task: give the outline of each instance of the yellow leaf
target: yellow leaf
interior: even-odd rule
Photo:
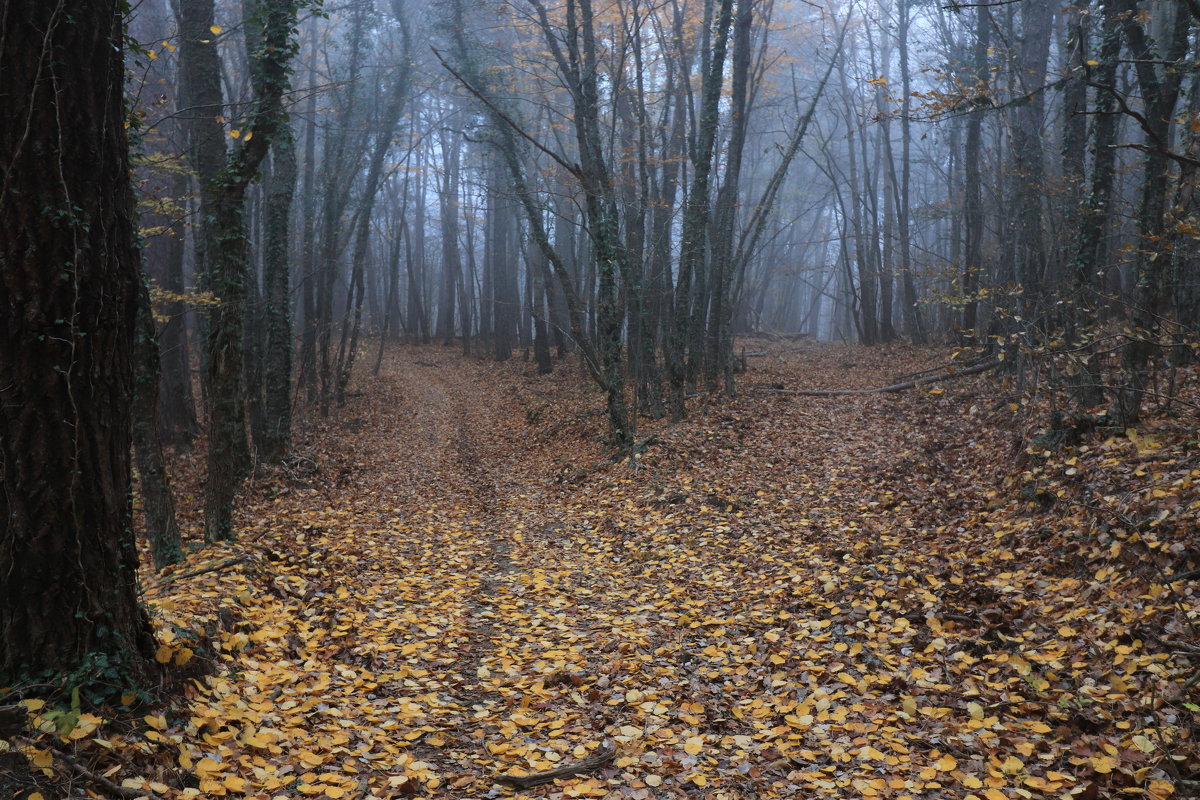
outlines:
[[[1086,61],[1086,62],[1088,66],[1098,66],[1100,62],[1094,59],[1090,59]]]
[[[989,800],[1008,800],[1007,796],[1002,792],[995,788],[990,788],[985,791],[984,796]]]
[[[270,739],[260,733],[254,733],[243,737],[243,742],[248,746],[263,749],[267,748],[270,744]]]
[[[1147,786],[1147,792],[1156,800],[1164,800],[1175,792],[1173,783],[1167,780],[1154,780]]]
[[[212,25],[209,29],[211,33],[215,35],[219,35],[223,30],[221,26],[217,25]]]
[[[700,753],[703,748],[704,741],[703,737],[695,736],[687,739],[684,745],[684,751],[690,755],[696,755]]]
[[[35,792],[27,796],[27,800],[44,800],[44,796],[39,792]]]
[[[1001,768],[1005,774],[1015,774],[1021,772],[1024,768],[1024,762],[1014,756],[1011,756],[1006,759]]]
[[[646,785],[653,787],[659,787],[662,783],[662,778],[657,775],[647,775],[643,780]]]
[[[68,734],[68,738],[74,740],[85,738],[92,734],[103,721],[101,718],[91,714],[82,714],[73,730]]]
[[[971,718],[978,720],[983,720],[985,717],[985,713],[983,707],[978,703],[972,702],[967,705],[968,712]]]
[[[229,131],[229,135],[231,138],[238,139],[241,137],[241,131],[237,129],[232,129]]]
[[[967,776],[962,779],[962,784],[969,789],[978,789],[983,787],[983,783],[978,777],[972,776]]]
[[[1090,759],[1092,767],[1095,771],[1102,774],[1106,774],[1110,773],[1119,766],[1119,761],[1111,756],[1097,756]]]
[[[942,756],[936,763],[936,768],[942,772],[949,772],[954,770],[957,766],[957,762],[955,758],[947,754]]]
[[[155,656],[156,661],[161,664],[167,664],[171,659],[174,653],[174,649],[168,645],[163,644],[157,650]]]

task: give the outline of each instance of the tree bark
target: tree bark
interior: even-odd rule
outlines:
[[[159,345],[156,334],[149,293],[144,283],[139,283],[134,340],[134,388],[132,428],[136,461],[146,529],[154,565],[158,570],[183,558],[182,544],[175,514],[175,508],[159,437],[158,400],[160,377]]]
[[[145,684],[154,672],[154,641],[147,617],[137,600],[137,560],[130,520],[134,332],[139,275],[125,125],[122,3],[110,0],[65,7],[40,0],[10,0],[0,8],[0,29],[4,30],[4,88],[0,96],[0,165],[0,422],[0,685],[56,680],[94,690],[93,699]]]
[[[267,189],[266,236],[264,259],[264,300],[266,324],[264,396],[265,426],[259,448],[261,457],[268,462],[277,463],[287,455],[291,447],[291,433],[292,323],[289,280],[289,223],[298,170],[294,138],[290,125],[281,126],[272,148],[272,171]]]
[[[250,468],[246,428],[243,373],[244,318],[248,275],[246,222],[244,216],[246,192],[280,126],[287,124],[281,98],[288,85],[288,71],[298,0],[256,0],[247,14],[247,46],[255,98],[238,144],[224,158],[214,174],[209,159],[216,159],[216,147],[209,153],[210,142],[198,142],[194,149],[202,184],[201,205],[207,285],[219,299],[210,314],[206,332],[204,372],[208,388],[209,440],[205,494],[205,541],[233,539],[232,508],[234,494]],[[219,60],[212,40],[213,0],[186,0],[181,7],[181,68],[193,57],[192,71],[204,78],[198,84],[213,93],[212,80],[217,80],[215,99],[219,99]],[[224,132],[219,123],[203,121],[205,135],[220,135],[220,153],[225,153]]]

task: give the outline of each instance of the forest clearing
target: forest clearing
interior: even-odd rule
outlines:
[[[1087,434],[1079,442],[1029,444],[1033,412],[989,376],[929,384],[906,393],[801,398],[771,391],[779,387],[868,388],[947,359],[945,348],[868,348],[765,341],[738,398],[699,406],[687,423],[645,427],[637,467],[606,458],[601,402],[577,372],[533,377],[525,364],[475,361],[441,347],[399,348],[336,420],[307,430],[296,446],[303,459],[252,478],[238,515],[239,541],[203,548],[150,582],[145,593],[167,667],[189,703],[152,715],[82,716],[64,739],[42,734],[25,750],[39,767],[64,751],[132,798],[658,797],[1167,797],[1193,794],[1198,760],[1195,630],[1196,578],[1166,583],[1169,573],[1193,566],[1198,463],[1194,411],[1154,418],[1136,431]],[[526,790],[504,780],[586,761],[605,762],[580,775]],[[197,484],[178,486],[182,527],[198,537]]]

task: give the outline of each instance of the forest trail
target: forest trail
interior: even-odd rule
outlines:
[[[168,659],[185,660],[198,630],[218,649],[219,671],[195,684],[189,715],[149,722],[161,756],[155,786],[179,786],[183,769],[197,777],[191,796],[364,798],[441,797],[1015,797],[1015,791],[1096,797],[1103,787],[1138,786],[1158,798],[1169,784],[1144,742],[1184,736],[1177,707],[1146,708],[1148,686],[1161,695],[1182,677],[1165,651],[1130,630],[1178,628],[1179,600],[1111,558],[1095,581],[1097,560],[1066,516],[1053,532],[1038,503],[1006,500],[996,465],[1013,461],[1012,440],[986,384],[965,381],[905,395],[805,398],[756,393],[755,386],[871,387],[944,354],[810,346],[782,350],[745,377],[740,398],[697,408],[687,424],[645,423],[650,440],[636,467],[608,463],[598,442],[597,399],[569,368],[543,379],[437,348],[406,348],[389,358],[379,379],[366,378],[339,419],[307,435],[314,474],[259,477],[243,509],[241,540],[228,550],[249,557],[249,565],[167,583],[149,593]],[[604,747],[617,750],[611,766],[564,782],[514,792],[495,780],[581,761]],[[211,549],[193,556],[179,573],[226,556]]]

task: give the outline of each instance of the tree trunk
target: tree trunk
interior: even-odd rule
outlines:
[[[721,0],[711,54],[704,52],[706,69],[703,74],[701,107],[695,135],[696,146],[691,156],[693,175],[682,223],[682,231],[675,298],[672,357],[668,359],[671,414],[677,421],[685,415],[685,390],[689,377],[686,364],[697,345],[695,338],[696,318],[698,314],[694,285],[702,267],[707,245],[707,231],[710,203],[710,183],[719,117],[719,101],[724,78],[724,63],[732,20],[732,0]]]
[[[1171,10],[1175,16],[1165,25],[1165,53],[1158,54],[1136,15],[1129,13],[1122,16],[1122,25],[1137,72],[1138,81],[1146,106],[1143,125],[1147,141],[1138,217],[1139,248],[1136,262],[1137,280],[1132,317],[1133,335],[1122,349],[1122,384],[1115,394],[1110,414],[1119,424],[1130,425],[1138,420],[1149,374],[1150,359],[1156,353],[1161,320],[1168,309],[1164,289],[1166,269],[1171,260],[1159,250],[1164,235],[1167,193],[1171,164],[1165,149],[1170,145],[1170,133],[1184,70],[1160,67],[1158,63],[1174,64],[1180,62],[1187,53],[1191,18],[1183,4],[1175,4]]]
[[[437,335],[446,346],[452,343],[456,325],[457,278],[461,268],[461,261],[459,252],[457,223],[458,219],[459,171],[461,156],[460,134],[456,131],[446,131],[441,144],[445,167],[441,171],[442,181],[439,187],[439,215],[442,244],[442,283],[438,309]]]
[[[0,100],[0,164],[0,363],[0,632],[0,685],[55,681],[96,690],[91,700],[148,684],[154,672],[152,630],[137,597],[137,558],[130,521],[134,329],[139,278],[125,125],[122,4],[111,0],[65,7],[40,0],[8,0],[0,14],[4,38],[4,87]]]
[[[403,0],[393,0],[393,14],[400,26],[403,44],[403,52],[397,75],[393,76],[392,95],[383,113],[378,132],[357,214],[358,223],[351,260],[351,284],[347,299],[337,362],[335,396],[339,407],[345,405],[345,394],[357,355],[362,325],[362,309],[365,291],[364,278],[370,231],[370,224],[383,172],[384,159],[391,146],[397,127],[408,97],[411,72],[411,40]]]
[[[914,0],[899,0],[898,5],[900,24],[897,32],[902,95],[901,110],[901,162],[900,195],[897,201],[900,267],[905,306],[904,311],[904,322],[906,334],[913,343],[923,343],[927,340],[915,285],[914,269],[911,259],[911,233],[910,229],[911,211],[910,195],[911,177],[911,75],[909,65],[908,51],[911,14],[910,3]]]
[[[162,265],[159,271],[159,284],[171,299],[164,305],[163,312],[166,318],[159,328],[157,342],[161,367],[161,383],[158,393],[160,434],[163,444],[190,446],[198,431],[198,426],[191,375],[189,340],[187,329],[187,304],[182,298],[186,290],[184,273],[185,231],[181,211],[158,237],[157,250],[162,254]],[[169,196],[183,205],[189,181],[183,173],[172,173],[167,182]]]
[[[205,541],[233,539],[232,508],[234,494],[250,468],[243,391],[244,318],[248,276],[245,193],[280,126],[287,124],[281,98],[288,85],[288,67],[297,0],[261,0],[247,16],[246,44],[253,77],[254,98],[243,135],[214,174],[209,173],[208,153],[202,143],[195,148],[197,161],[202,163],[201,217],[205,220],[204,247],[208,286],[219,299],[210,314],[205,340],[206,360],[204,372],[208,388],[209,444],[205,497]],[[212,68],[219,82],[219,60],[212,40],[213,0],[187,0],[182,4],[181,36],[188,49],[181,54],[181,71],[187,62],[182,56],[195,59],[190,70],[204,79],[198,83],[211,93]],[[223,150],[224,132],[216,122]]]
[[[961,287],[964,300],[962,325],[963,333],[973,341],[981,341],[978,329],[978,303],[979,277],[982,272],[984,222],[981,177],[983,108],[989,105],[989,90],[988,51],[990,47],[991,24],[987,7],[981,6],[976,9],[976,22],[972,69],[975,83],[969,101],[975,108],[968,116],[964,160],[964,230],[965,240]]]
[[[175,514],[175,508],[159,437],[158,396],[160,377],[159,345],[156,335],[149,293],[144,283],[139,286],[134,341],[134,388],[132,424],[133,441],[146,528],[154,565],[158,570],[183,558],[182,544]]]
[[[272,170],[267,190],[266,231],[264,275],[264,300],[266,324],[264,402],[265,426],[259,448],[261,457],[268,462],[277,463],[287,455],[291,446],[291,410],[292,334],[289,277],[289,222],[297,175],[297,165],[293,135],[290,125],[282,125],[272,149]]]

